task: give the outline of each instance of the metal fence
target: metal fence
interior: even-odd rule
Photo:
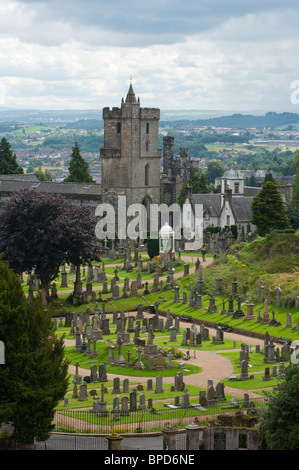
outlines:
[[[48,440],[44,442],[35,442],[35,449],[38,450],[108,450],[108,442],[106,438],[92,435],[86,436],[75,434],[52,434]]]
[[[175,409],[170,409],[166,407],[159,410],[155,410],[151,409],[121,412],[121,410],[108,411],[104,416],[91,410],[71,410],[57,411],[54,420],[54,431],[62,433],[89,434],[99,434],[108,435],[112,433],[116,433],[122,435],[130,433],[137,434],[160,432],[165,428],[166,423],[170,423],[173,428],[181,429],[192,422],[204,420],[216,415],[223,413],[230,413],[240,410],[246,411],[248,407],[248,402],[240,399],[233,404],[227,401],[221,401],[209,406],[194,405],[189,408],[183,409],[179,408]],[[263,406],[267,401],[266,396],[259,399],[255,399],[254,404],[256,408]]]

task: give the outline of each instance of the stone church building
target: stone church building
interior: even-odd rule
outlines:
[[[17,190],[28,188],[62,195],[72,200],[74,204],[87,205],[93,214],[99,204],[106,203],[111,204],[115,209],[117,218],[118,196],[125,196],[127,208],[134,203],[143,204],[147,209],[151,203],[160,204],[160,166],[162,151],[158,146],[158,142],[160,111],[158,108],[141,108],[140,101],[136,97],[131,83],[126,98],[122,99],[120,108],[103,108],[104,130],[104,146],[100,151],[102,166],[102,179],[101,184],[71,183],[40,181],[34,174],[26,175],[0,175],[0,207]]]

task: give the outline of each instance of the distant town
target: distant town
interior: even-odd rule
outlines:
[[[257,180],[262,179],[267,171],[271,171],[275,176],[283,181],[291,181],[293,177],[292,158],[299,144],[299,115],[288,113],[268,113],[262,116],[239,114],[201,118],[199,113],[185,111],[167,112],[162,111],[159,132],[159,139],[162,148],[162,136],[171,135],[175,137],[174,155],[179,155],[181,148],[189,147],[189,159],[197,159],[201,168],[205,170],[209,161],[220,160],[227,168],[234,164],[248,177],[253,175]],[[101,183],[101,168],[100,149],[104,144],[103,122],[100,111],[39,112],[10,110],[1,110],[0,111],[0,136],[8,139],[20,165],[26,173],[34,172],[39,167],[50,172],[52,181],[63,181],[68,175],[68,166],[73,145],[77,141],[83,157],[88,163],[90,173],[96,183]]]

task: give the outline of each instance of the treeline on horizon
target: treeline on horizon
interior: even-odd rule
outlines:
[[[225,127],[230,128],[241,129],[258,128],[256,129],[270,128],[274,128],[289,125],[299,124],[299,114],[286,112],[281,113],[269,112],[264,115],[258,116],[254,115],[234,114],[231,115],[205,119],[165,120],[159,122],[162,127],[171,127],[177,129],[188,126],[190,127],[199,126],[197,127],[206,126]]]

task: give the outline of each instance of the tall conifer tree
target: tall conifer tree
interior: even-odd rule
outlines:
[[[0,146],[0,174],[4,175],[7,174],[22,174],[24,173],[23,168],[18,165],[16,155],[12,152],[10,144],[8,140],[4,137],[1,139]]]
[[[53,322],[50,313],[42,307],[40,295],[28,303],[16,274],[9,268],[8,263],[0,259],[0,325],[1,339],[5,347],[5,361],[0,367],[0,428],[3,423],[11,424],[12,430],[11,439],[22,444],[33,444],[35,439],[41,441],[48,439],[50,432],[53,428],[52,424],[56,407],[67,391],[68,383],[68,362],[64,357],[64,339],[56,336]]]
[[[261,190],[253,200],[252,205],[252,224],[256,224],[259,236],[264,236],[272,230],[276,229],[283,230],[292,228],[289,219],[286,214],[286,210],[280,193],[275,183],[271,181],[267,181],[263,186]]]
[[[76,141],[72,151],[71,158],[69,166],[69,176],[63,181],[68,182],[75,182],[90,183],[94,183],[93,179],[89,173],[89,166],[82,156],[77,142]]]

